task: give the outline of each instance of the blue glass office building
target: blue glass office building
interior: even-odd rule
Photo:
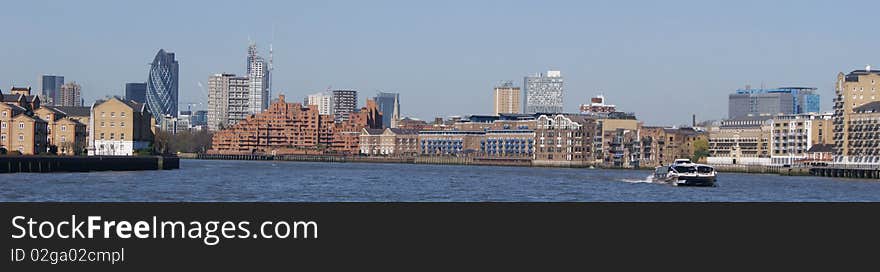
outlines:
[[[774,89],[741,89],[729,95],[729,119],[737,119],[764,115],[769,116],[780,114],[789,114],[816,113],[820,112],[820,97],[816,92],[817,88],[803,87],[785,87]]]

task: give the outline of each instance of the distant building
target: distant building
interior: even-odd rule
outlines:
[[[820,100],[819,96],[816,92],[816,88],[798,87],[786,87],[788,88],[768,89],[741,89],[729,95],[729,119],[738,119],[756,116],[770,116],[780,114],[788,114],[817,113],[820,111]]]
[[[707,160],[709,164],[765,165],[770,165],[771,161],[771,149],[773,120],[762,117],[752,117],[743,119],[725,120],[709,128],[709,156]]]
[[[208,97],[207,126],[210,131],[217,131],[223,128],[231,126],[251,115],[249,99],[250,99],[249,92],[250,86],[248,77],[239,77],[233,74],[215,74],[209,77],[208,84]]]
[[[592,98],[589,104],[581,104],[580,109],[581,114],[594,115],[601,115],[616,112],[616,105],[605,104],[605,98],[602,94]]]
[[[333,108],[334,114],[337,122],[344,122],[348,120],[349,114],[355,112],[357,108],[357,91],[353,90],[332,90],[333,104],[334,102]]]
[[[88,155],[108,155],[131,156],[137,150],[149,148],[154,139],[153,129],[156,121],[145,105],[132,101],[125,101],[115,97],[109,99],[96,101],[92,106],[89,129],[89,140]]]
[[[217,154],[317,154],[325,153],[352,154],[358,153],[359,147],[358,139],[362,129],[366,127],[369,119],[368,112],[376,111],[364,108],[361,112],[352,112],[346,122],[336,123],[333,115],[322,115],[318,113],[317,106],[312,105],[305,107],[299,103],[289,103],[285,101],[284,96],[280,95],[278,100],[274,101],[267,110],[248,118],[214,134],[212,142],[212,148],[208,153]]]
[[[53,105],[58,99],[58,94],[60,91],[62,85],[64,85],[64,76],[47,75],[43,75],[41,79],[42,84],[41,89],[42,99],[45,105]]]
[[[247,63],[247,74],[249,86],[248,95],[248,113],[253,114],[260,113],[268,107],[269,103],[270,92],[269,88],[270,82],[270,70],[268,64],[258,53],[257,48],[255,43],[251,43],[248,48]]]
[[[193,126],[192,120],[193,116],[193,112],[191,111],[180,111],[178,115],[177,122],[177,127],[178,131],[186,131],[190,130]]]
[[[771,160],[771,164],[776,165],[793,165],[798,162],[807,159],[807,151],[817,144],[833,144],[833,126],[831,114],[819,114],[811,113],[809,114],[785,115],[774,116],[772,120],[773,128],[770,148]]]
[[[851,144],[865,143],[855,135],[867,136],[860,133],[871,131],[877,121],[876,106],[875,102],[880,101],[880,95],[878,91],[880,87],[880,70],[872,70],[870,65],[863,70],[856,70],[845,75],[839,72],[835,91],[833,123],[834,127],[835,157],[835,162],[844,163],[862,164],[874,160],[878,154],[867,153],[872,149],[867,149],[862,146],[851,146]],[[875,145],[878,140],[871,140]]]
[[[525,77],[524,81],[525,95],[524,111],[526,114],[545,113],[562,113],[563,109],[564,81],[560,71],[548,71],[547,74],[541,74]]]
[[[157,123],[162,121],[162,117],[166,115],[177,116],[178,112],[178,88],[179,66],[174,53],[168,52],[161,48],[157,53],[151,65],[147,81],[146,104],[148,110],[156,120]]]
[[[206,127],[208,124],[208,111],[204,110],[198,110],[193,113],[192,120],[192,125],[195,127]]]
[[[486,133],[485,131],[420,131],[418,135],[420,155],[447,156],[475,156],[481,149],[480,141],[482,140]]]
[[[569,115],[558,114],[554,115],[542,115],[538,116],[535,132],[535,165],[562,166],[583,166],[591,163],[594,159],[594,153],[593,140],[596,135],[596,120],[578,115]]]
[[[323,115],[334,115],[334,104],[333,95],[330,93],[318,93],[312,94],[307,96],[305,105],[313,105],[317,106],[319,113]]]
[[[81,86],[75,82],[70,82],[61,86],[60,93],[55,103],[56,106],[73,107],[78,107],[82,106],[81,90]]]
[[[4,149],[8,152],[17,151],[24,155],[36,155],[47,151],[48,143],[48,123],[40,118],[34,115],[30,109],[20,106],[17,100],[12,102],[0,102],[0,148]],[[4,99],[15,96],[23,100],[23,96],[19,94],[15,95],[8,94],[4,95],[0,92],[0,98]]]
[[[494,108],[493,115],[506,114],[520,114],[522,109],[521,102],[522,100],[521,95],[522,91],[519,87],[515,87],[512,82],[503,82],[500,86],[495,87],[493,92],[494,98]]]
[[[360,135],[359,149],[361,154],[370,155],[401,156],[409,156],[418,154],[419,150],[418,141],[418,131],[412,130],[405,130],[392,128],[378,129],[372,129],[364,128]]]
[[[396,127],[395,122],[400,119],[400,108],[399,93],[393,93],[379,92],[373,99],[375,100],[383,116],[382,121],[382,128],[392,128]]]
[[[35,111],[34,115],[42,119],[47,122],[47,144],[50,151],[54,150],[58,155],[83,155],[86,151],[86,125],[67,115],[67,113],[58,109],[57,107],[49,106],[43,106]]]
[[[854,108],[852,112],[848,114],[846,130],[845,147],[845,157],[836,159],[845,163],[877,165],[880,164],[880,132],[880,101],[874,101]]]
[[[146,99],[147,83],[125,83],[125,99],[134,101],[142,104],[146,104]]]

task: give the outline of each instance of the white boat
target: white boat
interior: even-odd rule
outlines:
[[[707,165],[694,163],[687,159],[678,159],[668,166],[660,166],[655,168],[653,179],[655,181],[670,183],[677,186],[715,186],[716,174],[714,167]]]

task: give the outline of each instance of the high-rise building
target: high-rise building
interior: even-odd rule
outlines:
[[[494,115],[505,114],[517,114],[521,113],[521,88],[513,86],[512,82],[508,81],[501,84],[501,85],[494,88]]]
[[[46,75],[42,75],[42,86],[41,99],[44,105],[53,105],[59,99],[57,97],[61,87],[64,83],[64,76]]]
[[[343,122],[349,120],[349,114],[355,112],[357,108],[357,91],[353,90],[333,90],[332,93],[334,106],[333,107],[336,122]]]
[[[207,126],[208,122],[208,111],[204,110],[198,110],[193,113],[192,120],[192,125],[195,127],[203,126]]]
[[[559,113],[563,112],[563,100],[564,80],[560,72],[551,70],[544,74],[539,74],[532,76],[527,76],[524,80],[525,96],[524,110],[526,114],[545,113]]]
[[[315,93],[317,94],[308,95],[305,102],[306,105],[316,105],[320,115],[334,115],[334,110],[333,95],[330,93]]]
[[[216,131],[233,125],[244,119],[251,114],[250,107],[250,98],[249,94],[250,86],[248,77],[239,77],[233,74],[213,74],[208,81],[208,100],[207,123],[209,130]]]
[[[268,107],[270,94],[269,85],[270,72],[269,69],[268,64],[258,53],[257,48],[255,43],[251,43],[248,48],[247,65],[247,76],[249,80],[248,105],[250,114],[260,113]]]
[[[168,115],[176,117],[178,113],[178,80],[179,70],[178,63],[175,59],[175,53],[167,52],[161,48],[157,53],[151,65],[147,82],[146,102],[149,111],[158,123],[162,121],[164,116]]]
[[[802,87],[786,87],[775,89],[751,89],[749,88],[737,90],[734,94],[729,94],[729,119],[739,119],[747,117],[762,116],[769,118],[774,115],[783,114],[793,114],[816,113],[820,112],[820,100],[819,96],[816,92],[816,88]]]
[[[70,82],[61,86],[59,94],[55,104],[55,105],[59,106],[72,107],[78,107],[82,106],[81,90],[81,86],[75,82]]]
[[[142,104],[146,104],[146,83],[125,83],[125,100],[132,100]]]
[[[382,128],[393,128],[396,121],[393,120],[399,120],[400,109],[399,98],[399,93],[393,93],[379,92],[373,99],[378,105],[379,111],[382,112]]]
[[[834,127],[834,149],[835,161],[851,163],[860,162],[867,156],[878,156],[878,154],[868,154],[857,151],[859,147],[853,148],[849,145],[858,141],[863,135],[853,135],[871,127],[876,127],[876,121],[874,111],[876,103],[871,104],[880,100],[880,95],[878,91],[880,83],[880,70],[872,70],[870,65],[863,70],[855,70],[848,74],[839,73],[835,91],[833,123]]]

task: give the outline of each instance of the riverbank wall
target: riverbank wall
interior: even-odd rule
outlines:
[[[324,162],[399,163],[420,164],[455,165],[511,166],[524,167],[586,168],[642,170],[652,171],[653,167],[629,168],[605,167],[586,163],[547,161],[524,159],[494,159],[467,157],[428,156],[406,157],[345,156],[341,155],[281,155],[277,156],[265,155],[229,155],[207,154],[179,154],[182,159],[231,160],[268,160],[291,161]],[[755,165],[713,165],[718,172],[729,173],[770,174],[788,176],[815,176],[880,179],[880,169],[843,169],[831,168],[771,166]]]
[[[0,173],[37,173],[70,172],[113,171],[135,171],[158,170],[166,170],[179,169],[180,165],[180,158],[176,156],[0,156]]]

